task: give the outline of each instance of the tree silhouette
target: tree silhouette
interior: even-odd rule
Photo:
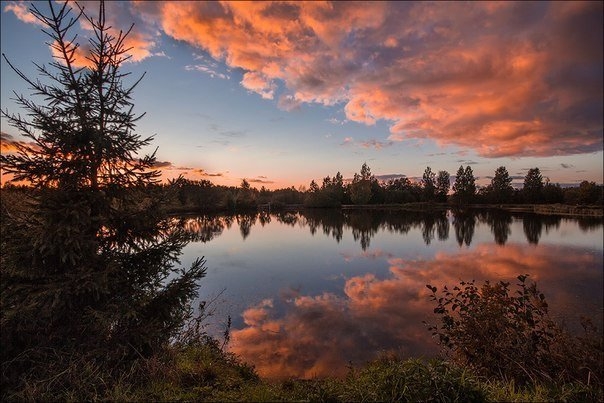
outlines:
[[[438,239],[442,241],[446,241],[448,239],[449,235],[450,226],[448,218],[446,212],[442,212],[437,218],[436,224],[437,226],[437,231]]]
[[[505,211],[491,210],[486,212],[486,220],[489,225],[494,236],[494,241],[499,245],[505,245],[511,232],[511,224],[513,220],[511,215]]]
[[[511,201],[512,196],[513,192],[513,188],[511,185],[512,179],[509,175],[508,170],[503,166],[501,166],[496,169],[494,177],[491,181],[492,193],[493,202],[498,203],[507,203]]]
[[[454,213],[454,217],[453,224],[457,241],[460,247],[465,243],[466,246],[470,246],[473,238],[475,229],[476,221],[475,214],[459,211]]]
[[[438,202],[446,202],[448,194],[450,187],[450,174],[446,171],[438,171],[436,182],[436,198]]]
[[[595,182],[589,182],[585,180],[580,183],[578,193],[578,202],[581,204],[596,204],[600,196],[601,198],[601,189],[600,192]]]
[[[543,197],[542,193],[544,185],[542,176],[540,172],[539,168],[531,168],[528,172],[524,179],[524,184],[522,192],[524,197],[525,201],[529,203],[537,203],[541,202]]]
[[[468,204],[472,202],[474,198],[476,191],[475,178],[472,170],[469,164],[465,169],[461,165],[457,172],[455,182],[453,186],[454,196],[458,204]]]
[[[369,166],[365,163],[363,163],[360,174],[356,173],[354,175],[353,180],[349,188],[351,201],[355,204],[365,204],[369,202],[371,198],[372,194],[372,182],[374,178],[371,173]]]
[[[132,93],[140,79],[128,86],[123,80],[129,75],[120,69],[129,57],[124,42],[130,30],[115,35],[106,21],[104,3],[100,2],[98,18],[90,18],[81,7],[77,14],[65,3],[59,7],[49,1],[49,15],[44,14],[33,4],[32,15],[45,26],[43,31],[50,37],[55,59],[49,66],[35,64],[42,79],[31,79],[4,57],[10,66],[45,103],[38,102],[16,94],[17,103],[27,112],[24,117],[3,111],[3,116],[35,145],[19,145],[17,154],[1,155],[1,169],[13,174],[15,180],[29,181],[34,188],[26,207],[2,208],[1,325],[3,386],[12,387],[30,378],[43,377],[48,361],[60,362],[62,357],[80,354],[92,361],[126,365],[130,359],[153,354],[162,349],[181,327],[189,312],[189,301],[196,295],[197,283],[205,272],[202,259],[197,259],[188,270],[173,267],[188,238],[185,231],[175,228],[163,212],[161,194],[154,184],[158,176],[154,155],[138,157],[137,152],[153,140],[134,134],[135,124],[140,117],[133,114]],[[80,49],[75,37],[68,36],[82,18],[93,30],[85,67],[76,67]]]
[[[523,217],[523,228],[527,241],[531,244],[538,244],[540,238],[542,234],[543,227],[543,223],[540,217],[533,215],[528,215],[528,214]]]
[[[424,200],[429,201],[434,201],[436,192],[436,174],[432,171],[430,167],[427,167],[424,172],[422,178],[421,182],[423,187]]]

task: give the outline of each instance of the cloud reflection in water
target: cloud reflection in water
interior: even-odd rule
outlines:
[[[513,281],[518,274],[528,273],[546,295],[553,318],[566,321],[571,328],[580,314],[593,315],[597,324],[602,327],[602,271],[602,255],[576,247],[509,243],[503,247],[492,244],[480,244],[471,250],[461,250],[456,253],[438,253],[433,260],[389,258],[389,277],[381,280],[371,273],[347,278],[342,294],[326,293],[312,296],[299,294],[294,290],[282,293],[280,299],[267,299],[243,311],[245,327],[232,331],[231,351],[255,365],[261,376],[276,378],[344,375],[350,362],[360,364],[375,357],[381,351],[392,351],[404,356],[435,355],[438,349],[422,322],[431,318],[432,307],[425,285],[429,283],[438,287],[474,278],[477,282],[505,280]]]

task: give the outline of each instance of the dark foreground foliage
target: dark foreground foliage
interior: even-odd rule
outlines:
[[[357,401],[442,402],[563,401],[574,402],[579,401],[592,402],[603,401],[602,389],[575,382],[558,383],[538,382],[520,386],[511,381],[503,381],[480,376],[451,362],[439,360],[425,361],[417,359],[402,360],[392,356],[384,356],[360,368],[352,368],[344,379],[329,378],[319,379],[293,379],[277,382],[260,379],[251,367],[232,355],[221,350],[217,341],[207,339],[198,343],[173,345],[154,357],[134,362],[120,368],[112,368],[104,363],[89,361],[84,357],[63,357],[66,361],[59,366],[51,362],[43,376],[34,382],[27,382],[18,390],[3,391],[2,401],[194,401],[310,401],[341,402]]]
[[[13,71],[31,87],[33,100],[16,94],[16,102],[26,111],[24,115],[2,111],[3,117],[29,141],[18,145],[18,152],[0,155],[1,169],[32,185],[34,189],[17,200],[3,197],[0,212],[1,223],[0,286],[0,383],[3,398],[45,399],[69,398],[86,384],[91,398],[105,395],[110,387],[105,380],[122,377],[142,359],[152,357],[163,351],[190,313],[189,304],[205,271],[203,259],[198,259],[187,269],[178,267],[178,256],[189,238],[185,231],[173,226],[163,207],[170,192],[158,191],[154,155],[139,157],[137,153],[151,142],[151,138],[143,139],[133,131],[139,117],[133,114],[132,93],[138,81],[128,86],[120,65],[129,58],[123,41],[130,31],[113,34],[105,20],[104,3],[100,3],[98,17],[92,18],[76,2],[76,12],[66,3],[49,2],[47,14],[32,4],[32,14],[43,26],[58,57],[48,65],[36,65],[40,79],[29,78],[6,59]],[[87,67],[76,67],[78,44],[70,29],[84,20],[92,28]]]
[[[439,294],[435,286],[427,285],[432,292],[431,298],[436,304],[434,312],[440,316],[440,324],[428,326],[450,357],[464,367],[471,368],[477,373],[493,379],[510,380],[518,384],[533,384],[538,382],[563,383],[576,382],[595,386],[601,389],[604,379],[603,361],[604,357],[602,336],[587,319],[582,320],[584,331],[583,336],[573,336],[550,318],[548,314],[548,305],[543,294],[539,291],[535,283],[527,283],[527,275],[520,275],[516,290],[510,289],[510,283],[501,281],[493,284],[487,281],[479,288],[473,281],[463,282],[449,290],[446,285]]]

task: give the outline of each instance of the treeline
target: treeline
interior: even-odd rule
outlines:
[[[239,186],[216,185],[207,180],[192,180],[181,177],[164,184],[156,184],[151,186],[177,196],[170,199],[168,209],[173,212],[199,212],[249,211],[264,207],[274,210],[293,205],[315,208],[335,208],[345,205],[370,205],[416,203],[446,203],[460,206],[472,204],[536,204],[603,205],[603,186],[590,181],[582,181],[578,186],[564,188],[543,178],[539,168],[530,168],[524,179],[523,187],[519,189],[512,187],[512,178],[504,166],[497,168],[488,186],[478,186],[472,168],[460,166],[454,177],[444,170],[434,172],[430,166],[426,168],[420,181],[415,182],[406,177],[380,181],[372,173],[368,165],[364,162],[359,173],[355,173],[352,180],[345,180],[339,171],[333,177],[325,176],[320,185],[313,179],[307,189],[297,189],[293,187],[271,190],[263,186],[259,189],[252,187],[245,178]],[[28,189],[7,183],[3,189]]]
[[[562,203],[576,205],[603,205],[603,187],[593,182],[583,181],[578,187],[563,188],[558,184],[554,184],[543,178],[539,168],[531,168],[525,177],[522,189],[515,189],[512,185],[512,179],[505,167],[498,167],[489,185],[480,188],[476,183],[476,178],[470,166],[460,166],[454,178],[445,170],[434,172],[430,167],[426,168],[420,181],[415,183],[406,177],[380,181],[372,174],[367,164],[363,164],[360,173],[356,173],[351,181],[345,184],[339,171],[333,178],[325,177],[320,188],[314,179],[305,195],[304,204],[308,207],[333,207],[345,204],[380,204],[425,202],[436,203],[449,203],[458,205],[477,204],[543,204]]]

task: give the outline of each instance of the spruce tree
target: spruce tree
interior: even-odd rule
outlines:
[[[493,198],[493,201],[497,203],[510,203],[514,191],[512,185],[512,179],[509,175],[508,170],[503,166],[501,166],[496,169],[495,174],[491,182]]]
[[[524,179],[524,185],[522,191],[525,201],[529,203],[538,203],[542,202],[543,196],[542,192],[544,187],[543,178],[538,167],[529,169]]]
[[[422,178],[421,182],[423,187],[424,201],[428,201],[430,202],[435,200],[436,194],[436,174],[432,171],[430,167],[427,167],[424,172]]]
[[[436,197],[438,202],[446,202],[448,194],[450,187],[450,174],[446,171],[439,171],[437,176],[436,185]]]
[[[16,180],[29,182],[32,188],[28,200],[21,206],[2,206],[1,304],[2,386],[10,388],[42,374],[45,365],[59,357],[78,355],[93,361],[124,364],[138,357],[147,357],[162,350],[181,327],[190,311],[189,304],[205,271],[203,258],[195,260],[189,269],[175,267],[181,250],[187,242],[186,232],[174,227],[162,208],[162,190],[156,184],[159,174],[154,168],[155,154],[138,157],[138,152],[153,141],[135,134],[135,124],[142,116],[133,113],[133,91],[142,77],[130,84],[125,83],[129,73],[121,71],[130,50],[123,45],[130,31],[116,33],[106,22],[104,3],[100,3],[98,16],[93,18],[79,5],[76,13],[67,3],[58,6],[49,0],[49,12],[45,14],[35,3],[29,11],[44,25],[43,32],[49,36],[55,58],[48,66],[36,64],[40,79],[29,78],[3,55],[7,63],[32,89],[31,99],[16,93],[16,100],[26,113],[22,115],[3,110],[2,114],[32,145],[23,143],[15,154],[1,155],[1,170],[12,174]],[[83,67],[80,47],[72,31],[84,18],[93,31],[89,42],[90,52]]]

